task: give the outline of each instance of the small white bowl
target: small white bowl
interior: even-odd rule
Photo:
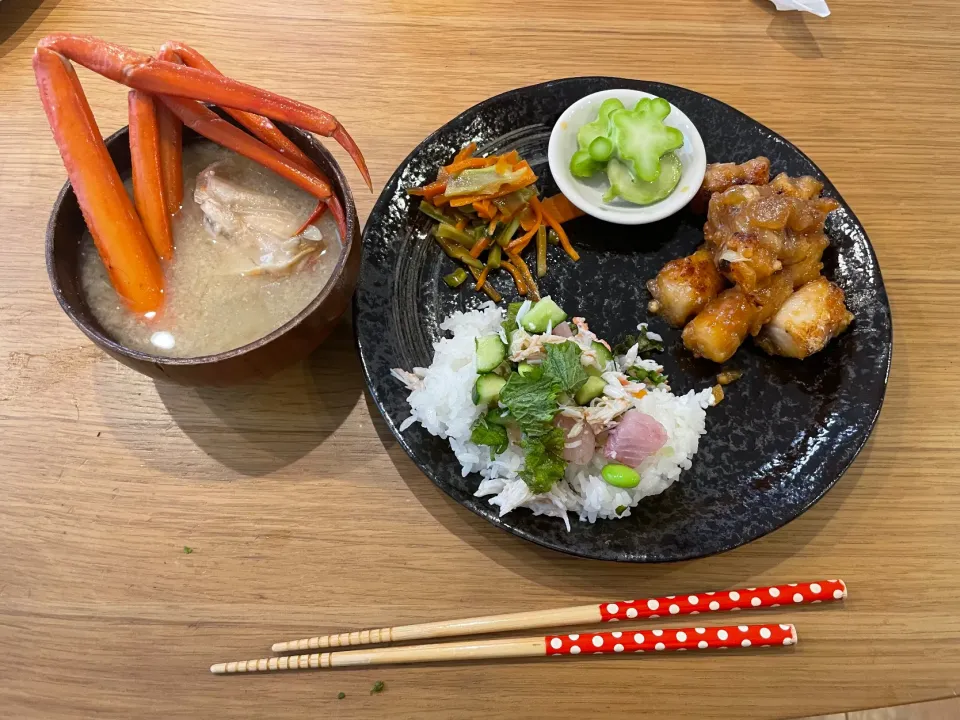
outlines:
[[[602,102],[610,98],[618,98],[630,109],[642,98],[656,98],[653,94],[631,89],[612,89],[588,95],[571,105],[560,117],[553,129],[549,140],[548,157],[551,172],[561,192],[575,205],[586,213],[602,220],[618,224],[633,225],[652,223],[676,213],[690,201],[700,188],[706,170],[706,153],[700,134],[687,116],[671,104],[671,112],[664,121],[667,125],[680,129],[685,138],[683,147],[676,152],[682,164],[682,173],[677,188],[664,200],[645,206],[629,203],[620,198],[605,203],[602,197],[609,187],[605,173],[599,172],[590,178],[575,178],[570,171],[570,160],[578,148],[577,133],[581,126],[596,119]]]

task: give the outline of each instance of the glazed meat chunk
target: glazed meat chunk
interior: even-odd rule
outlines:
[[[682,327],[690,317],[698,312],[724,288],[723,279],[714,264],[711,252],[703,247],[689,256],[672,260],[665,265],[654,279],[649,281],[647,287],[654,299],[650,306],[650,310],[661,315],[671,324],[676,327]]]
[[[707,304],[685,327],[682,333],[683,344],[696,355],[721,363],[731,358],[749,333],[758,313],[758,308],[751,300],[748,295],[738,288],[730,288],[719,295]]]
[[[716,163],[708,165],[706,171],[703,182],[700,189],[692,202],[695,211],[704,212],[712,194],[716,192],[721,192],[737,185],[763,185],[769,182],[770,161],[764,157],[758,157],[741,164],[729,163]]]
[[[802,359],[823,349],[830,340],[846,330],[854,317],[845,306],[843,290],[825,278],[821,277],[798,289],[785,301],[769,323],[765,325],[757,339],[758,344],[770,354]]]

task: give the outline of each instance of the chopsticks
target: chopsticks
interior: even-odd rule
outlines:
[[[796,628],[791,624],[760,624],[706,628],[702,627],[675,629],[633,630],[541,636],[378,648],[284,656],[214,664],[210,669],[213,674],[227,674],[391,664],[441,662],[526,657],[593,655],[710,649],[788,646],[797,643]]]
[[[822,580],[808,583],[793,583],[771,586],[623,601],[617,601],[564,608],[468,618],[320,636],[276,643],[271,648],[274,653],[451,637],[550,627],[641,619],[655,619],[662,616],[679,615],[696,615],[701,613],[746,610],[793,604],[813,604],[844,599],[848,595],[843,580]]]

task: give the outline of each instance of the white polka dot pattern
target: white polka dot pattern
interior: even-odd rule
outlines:
[[[740,589],[717,593],[713,592],[603,603],[599,605],[600,619],[607,622],[629,619],[650,619],[665,615],[693,615],[707,610],[717,612],[770,607],[778,607],[781,601],[805,604],[841,600],[847,596],[846,586],[842,580],[822,580],[809,583],[793,583],[774,586]],[[703,601],[704,596],[708,597],[709,601]]]
[[[671,651],[781,646],[791,645],[796,642],[795,626],[763,624],[703,628],[659,629],[646,633],[610,633],[606,632],[569,635],[546,636],[544,647],[547,655],[605,654],[627,652]]]

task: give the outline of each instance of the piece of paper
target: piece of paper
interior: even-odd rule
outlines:
[[[830,11],[825,0],[771,0],[778,10],[797,10],[809,12],[819,17],[826,17],[830,15]]]

